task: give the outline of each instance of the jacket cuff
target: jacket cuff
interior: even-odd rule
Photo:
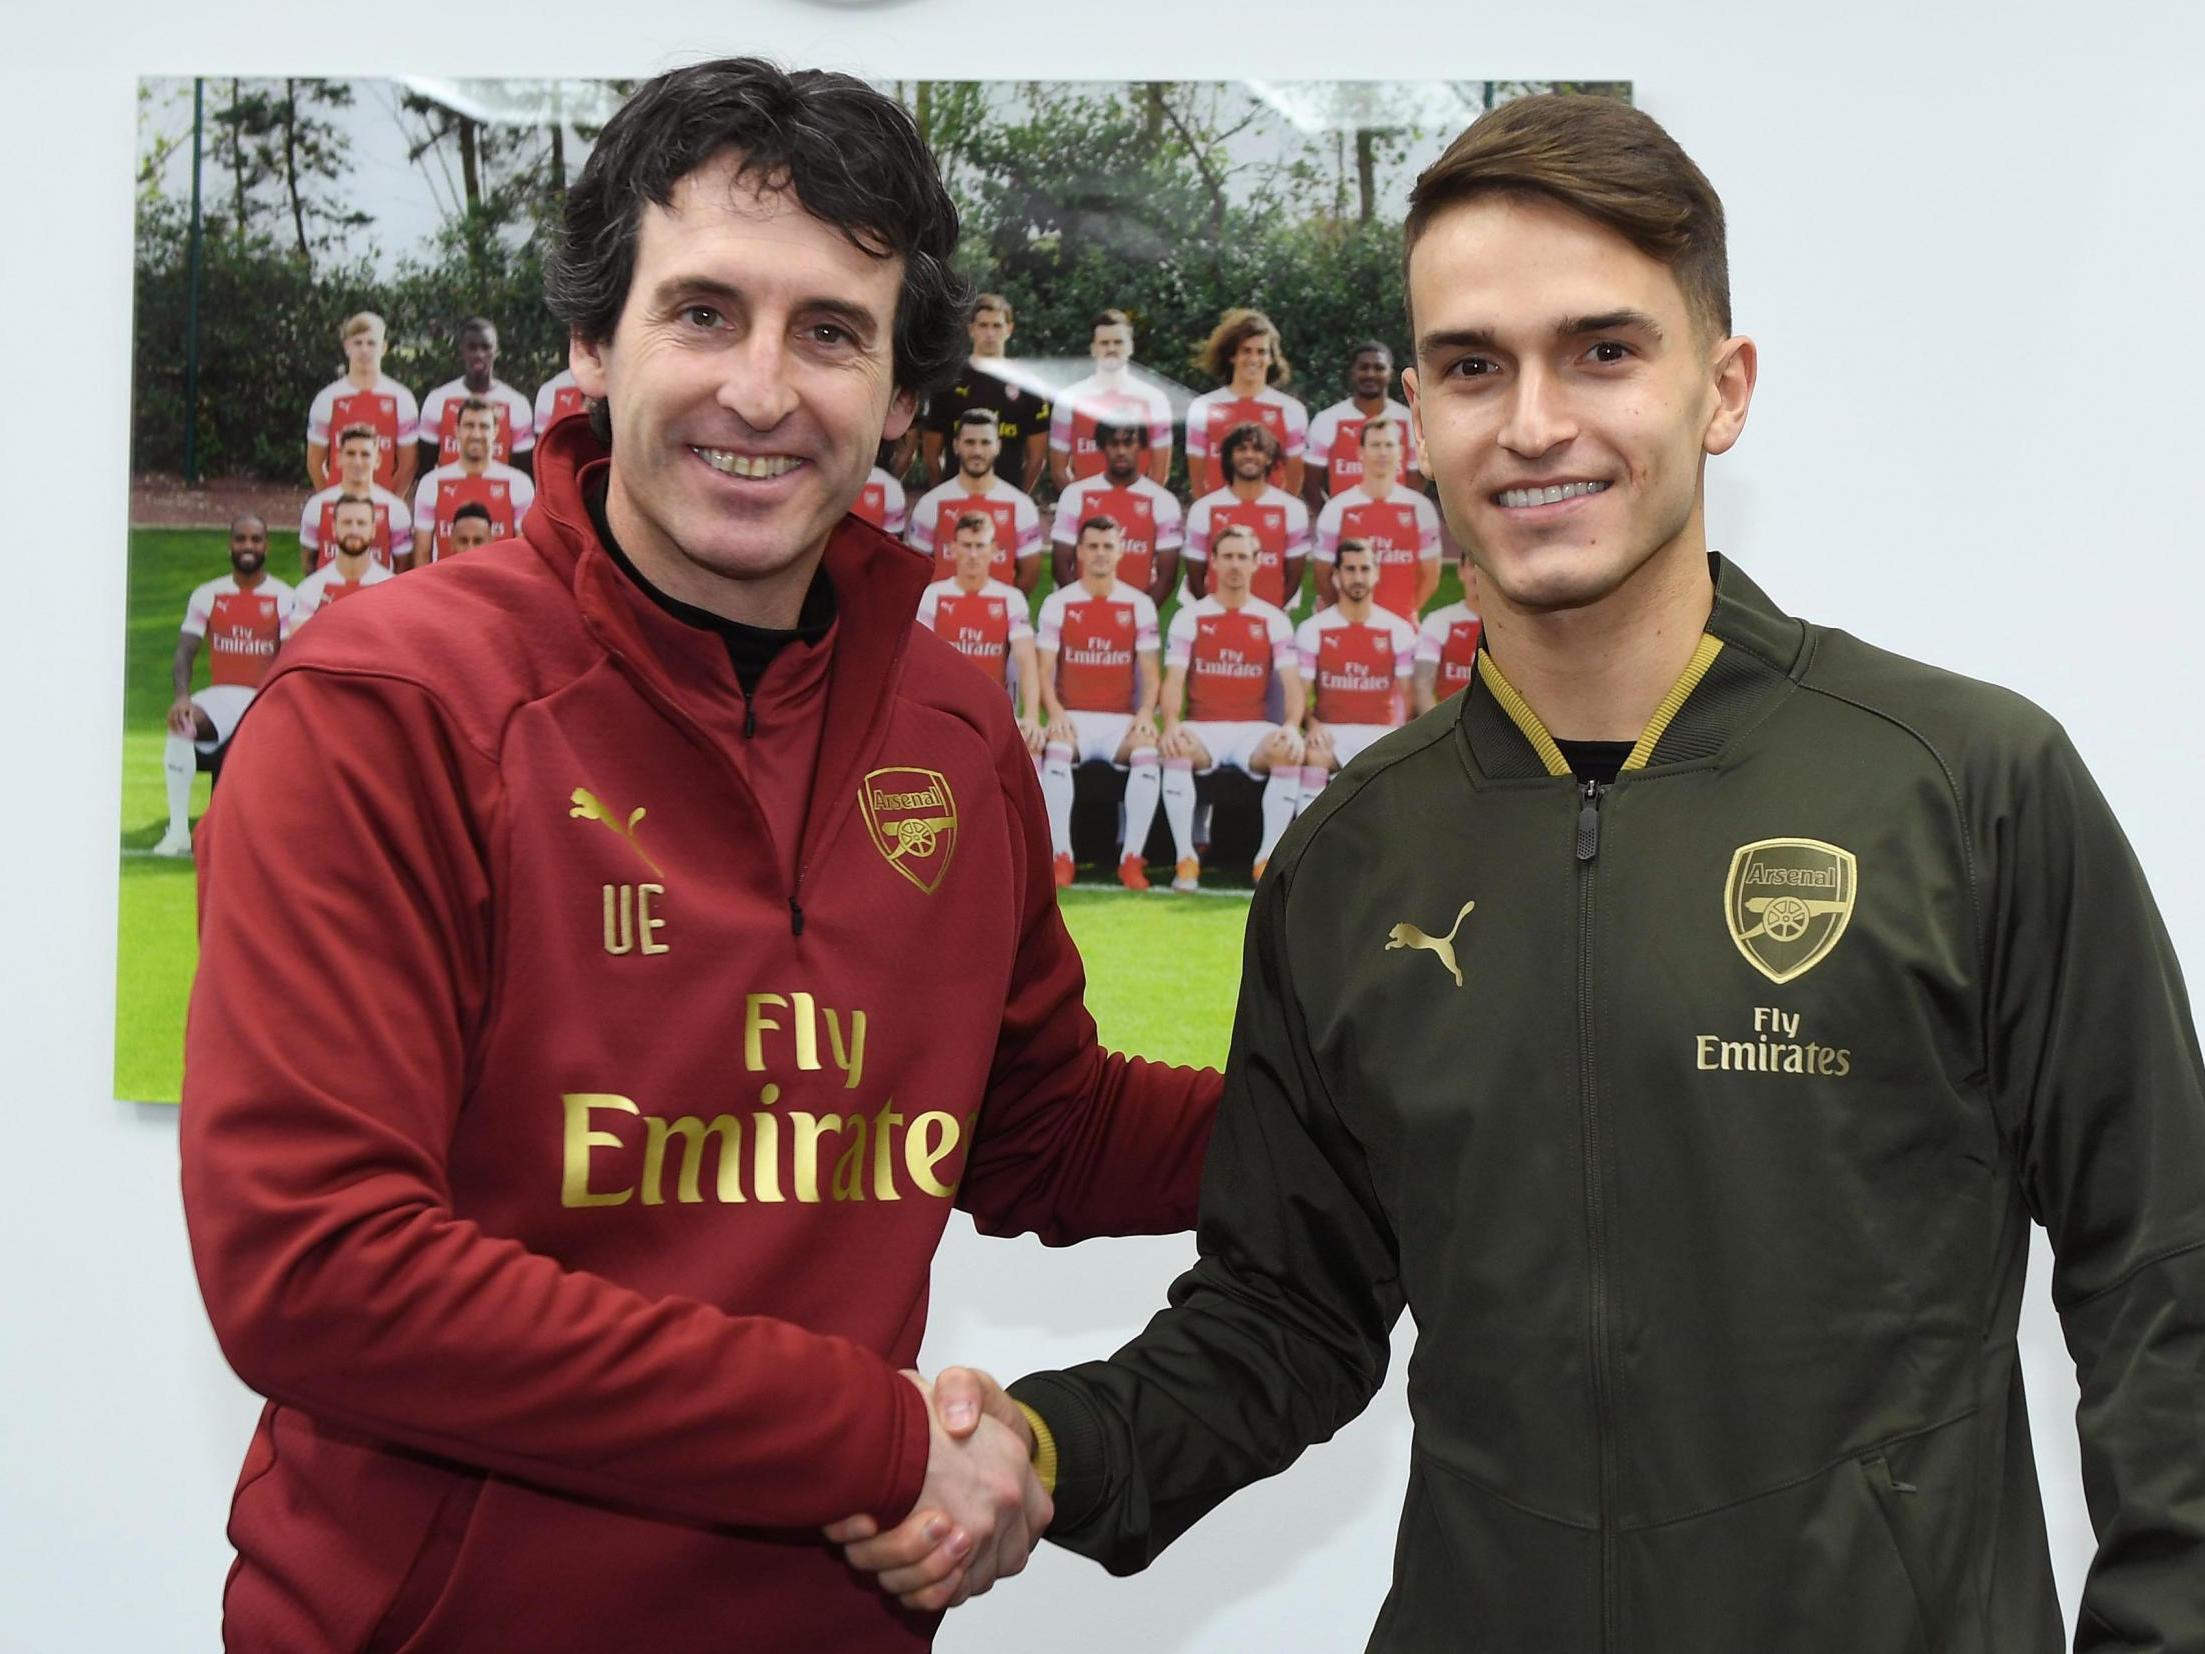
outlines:
[[[1010,1396],[1038,1420],[1037,1438],[1053,1442],[1055,1459],[1052,1493],[1056,1511],[1052,1529],[1076,1530],[1101,1507],[1108,1484],[1107,1441],[1100,1415],[1076,1381],[1060,1372],[1044,1372],[1021,1378],[1008,1387]]]

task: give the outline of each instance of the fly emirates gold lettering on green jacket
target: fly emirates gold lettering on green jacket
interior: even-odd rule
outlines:
[[[1198,1264],[1173,1287],[1172,1306],[1116,1358],[1015,1386],[1051,1422],[1062,1459],[1056,1540],[1130,1572],[1220,1500],[1335,1432],[1377,1389],[1404,1304],[1420,1329],[1408,1385],[1416,1442],[1392,1585],[1371,1648],[1666,1654],[2038,1654],[2062,1641],[2015,1342],[2032,1218],[2047,1226],[2058,1258],[2051,1287],[2080,1376],[2084,1479],[2099,1543],[2077,1635],[2080,1649],[2205,1652],[2205,1094],[2179,969],[2133,855],[2067,739],[2027,702],[1783,616],[1737,570],[1717,564],[1718,598],[1701,651],[1613,786],[1587,791],[1488,659],[1471,690],[1372,749],[1284,841],[1254,904],[1229,1083],[1205,1175]]]

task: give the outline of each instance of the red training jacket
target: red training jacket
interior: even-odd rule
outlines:
[[[929,1436],[921,1395],[897,1374],[919,1351],[932,1257],[953,1199],[991,1233],[1037,1232],[1049,1243],[1190,1225],[1217,1079],[1100,1050],[1050,876],[1049,842],[1034,770],[1000,689],[910,618],[928,568],[874,528],[846,519],[825,554],[839,615],[824,643],[786,648],[746,703],[718,637],[665,615],[596,543],[582,489],[605,463],[583,421],[566,421],[538,447],[539,499],[521,538],[400,578],[373,604],[343,604],[287,647],[251,711],[200,839],[201,966],[190,1006],[181,1136],[184,1196],[199,1279],[224,1354],[268,1400],[233,1502],[225,1638],[249,1650],[916,1650],[933,1631],[852,1573],[816,1528],[857,1511],[900,1520],[921,1488]]]

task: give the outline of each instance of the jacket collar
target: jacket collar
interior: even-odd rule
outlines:
[[[1718,755],[1732,734],[1751,722],[1805,670],[1811,628],[1783,612],[1729,560],[1710,554],[1716,597],[1704,635],[1690,660],[1652,715],[1623,766],[1625,772],[1703,761]],[[1460,723],[1476,771],[1490,780],[1570,776],[1570,769],[1553,738],[1480,642],[1476,681],[1463,694]]]

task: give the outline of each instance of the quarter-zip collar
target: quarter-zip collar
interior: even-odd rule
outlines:
[[[1719,754],[1731,735],[1749,723],[1804,670],[1810,651],[1809,627],[1784,613],[1731,562],[1710,554],[1716,597],[1705,632],[1691,658],[1650,718],[1622,768],[1624,773],[1709,759]],[[1571,777],[1571,769],[1549,731],[1497,666],[1481,638],[1474,681],[1462,697],[1461,727],[1476,772],[1489,780]]]
[[[918,602],[929,578],[931,563],[870,525],[847,515],[832,531],[821,567],[836,592],[836,619],[828,637],[814,648],[786,648],[757,686],[756,716],[773,717],[784,693],[810,702],[824,679],[823,705],[801,706],[801,714],[820,719],[819,743],[789,898],[793,924],[799,927],[804,872],[816,848],[832,840],[855,805],[864,762],[886,736],[888,707],[898,681]],[[695,703],[699,693],[715,683],[731,698],[741,693],[718,635],[683,625],[652,603],[607,554],[590,519],[585,491],[609,474],[609,453],[580,419],[555,425],[537,447],[538,496],[522,530],[533,549],[573,591],[585,624],[618,666],[667,717],[724,749],[724,737]]]

